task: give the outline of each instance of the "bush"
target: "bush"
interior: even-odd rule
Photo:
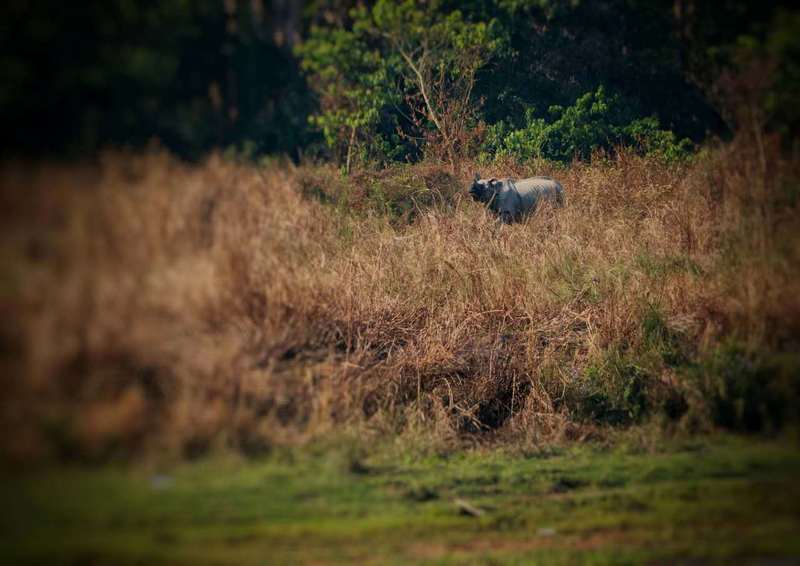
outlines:
[[[703,397],[707,400],[709,415],[715,425],[728,429],[753,432],[764,430],[778,430],[792,417],[796,417],[800,401],[800,358],[795,354],[750,353],[737,343],[731,342],[714,349],[695,371]]]
[[[582,379],[578,381],[571,404],[571,409],[577,420],[612,425],[626,425],[639,422],[649,413],[651,406],[648,394],[650,376],[646,370],[616,351],[609,351],[600,362],[587,368]]]
[[[520,162],[540,158],[568,162],[575,158],[587,159],[598,149],[610,150],[619,145],[632,147],[640,154],[674,161],[688,157],[693,145],[688,139],[678,140],[673,132],[661,129],[657,117],[636,117],[629,111],[620,96],[608,94],[602,86],[595,92],[589,92],[578,98],[574,105],[567,107],[551,106],[548,111],[548,118],[538,116],[535,108],[528,108],[523,127],[514,130],[508,123],[501,121],[489,127],[486,136],[486,150],[481,156],[484,161],[499,158],[512,158]]]
[[[685,344],[685,337],[668,326],[660,310],[654,306],[650,304],[642,322],[642,328],[644,347],[656,352],[666,366],[679,366],[687,363],[689,358]]]
[[[336,206],[344,215],[360,217],[371,213],[386,217],[392,224],[407,224],[417,217],[421,211],[439,207],[453,208],[455,195],[462,189],[457,179],[439,166],[411,166],[398,164],[377,172],[358,171],[348,176],[339,174],[331,167],[310,168],[302,169],[298,172],[299,189],[303,195],[325,204]]]

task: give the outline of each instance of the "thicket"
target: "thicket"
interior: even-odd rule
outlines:
[[[609,96],[602,87],[581,97],[571,107],[550,106],[546,118],[538,117],[535,108],[530,108],[526,111],[524,127],[515,129],[503,120],[488,128],[479,159],[486,162],[496,159],[510,158],[518,161],[549,159],[568,163],[574,159],[589,159],[593,152],[600,150],[611,151],[620,146],[631,148],[644,155],[656,157],[669,162],[687,158],[693,149],[693,143],[687,138],[679,140],[672,131],[661,129],[657,116],[638,118],[627,110],[619,96]]]
[[[732,128],[795,130],[789,99],[799,94],[790,29],[799,21],[791,17],[753,27],[761,36],[744,34],[705,38],[694,26],[698,17],[693,6],[668,14],[656,4],[635,7],[621,1],[595,5],[530,2],[467,3],[457,9],[448,2],[381,1],[350,11],[348,22],[311,27],[308,40],[296,50],[320,103],[310,121],[322,128],[333,158],[349,171],[354,155],[360,163],[384,163],[395,160],[415,160],[424,155],[447,160],[453,168],[457,159],[546,159],[568,162],[622,146],[669,161],[684,159],[708,133],[725,133],[718,111]],[[608,31],[612,18],[629,24],[614,27],[616,34]],[[737,109],[748,108],[749,117],[743,121]],[[675,34],[674,26],[690,26]],[[695,69],[695,83],[688,80]]]

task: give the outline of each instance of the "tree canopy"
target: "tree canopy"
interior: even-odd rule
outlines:
[[[92,1],[80,3],[8,1],[2,7],[0,112],[10,134],[3,139],[3,155],[86,154],[108,145],[142,146],[154,138],[183,157],[196,158],[213,148],[232,148],[252,154],[326,155],[342,163],[414,160],[430,154],[450,162],[460,154],[564,159],[587,156],[595,148],[624,144],[675,156],[710,135],[724,135],[737,128],[757,125],[796,139],[800,120],[800,13],[777,1],[731,0],[711,4],[690,0],[398,0],[272,0],[170,0],[154,3],[137,0]]]

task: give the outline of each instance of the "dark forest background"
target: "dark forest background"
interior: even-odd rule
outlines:
[[[433,29],[446,44],[431,56],[445,66],[465,36],[479,37],[472,46],[481,50],[467,96],[472,111],[465,114],[464,125],[479,135],[482,151],[567,159],[605,144],[646,137],[672,149],[696,144],[711,136],[726,137],[745,122],[795,138],[800,118],[797,102],[800,88],[800,16],[782,3],[771,0],[727,0],[716,2],[689,0],[479,0],[424,2],[397,3],[339,0],[205,0],[46,2],[9,0],[1,8],[0,110],[7,134],[1,139],[4,157],[74,157],[108,146],[142,147],[154,139],[183,158],[198,159],[214,148],[227,148],[251,156],[266,154],[310,155],[344,161],[355,150],[366,161],[415,160],[425,154],[422,140],[434,129],[425,110],[417,112],[414,88],[391,59],[396,53],[393,30],[425,47],[437,39],[413,33]],[[445,94],[459,85],[442,69]],[[368,109],[352,107],[353,99],[368,104]],[[533,150],[524,140],[539,139]]]

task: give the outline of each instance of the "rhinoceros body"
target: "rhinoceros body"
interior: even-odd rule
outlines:
[[[501,220],[505,223],[519,221],[527,215],[533,213],[541,202],[548,201],[555,206],[563,206],[564,198],[563,188],[559,182],[549,177],[534,177],[518,180],[512,178],[504,179],[479,179],[477,175],[469,192],[474,199],[487,204],[488,208],[500,216]]]

